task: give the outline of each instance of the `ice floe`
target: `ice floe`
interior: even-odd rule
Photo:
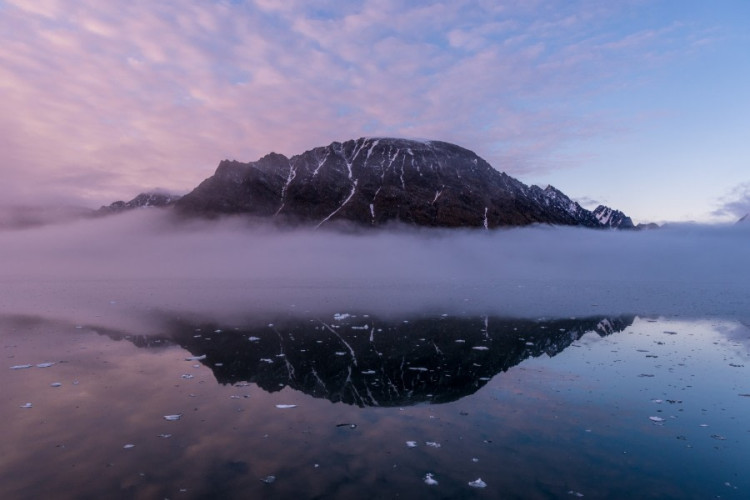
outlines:
[[[468,482],[468,485],[475,488],[484,488],[488,485],[480,478],[477,478],[476,480]]]
[[[276,408],[281,409],[286,409],[295,408],[298,406],[295,404],[278,404],[277,403]]]
[[[171,415],[164,415],[163,418],[168,421],[176,421],[181,419],[182,414],[173,414]]]
[[[437,480],[435,480],[433,474],[431,473],[427,473],[424,478],[424,480],[425,484],[433,486],[439,484]]]

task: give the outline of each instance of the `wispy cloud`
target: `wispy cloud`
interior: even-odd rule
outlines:
[[[436,138],[456,142],[478,151],[499,169],[514,173],[550,167],[549,155],[571,140],[608,132],[610,122],[575,106],[590,90],[627,71],[629,56],[645,49],[658,52],[666,35],[658,29],[615,32],[602,30],[618,16],[618,8],[602,8],[585,1],[570,5],[566,1],[534,7],[525,2],[425,2],[413,3],[364,1],[348,3],[271,2],[134,2],[111,4],[91,1],[48,0],[33,2],[6,0],[0,4],[0,87],[3,93],[0,133],[3,143],[3,197],[39,197],[41,192],[101,203],[156,187],[188,189],[207,176],[223,157],[252,160],[272,150],[292,155],[318,145],[364,135],[399,135]]]
[[[720,217],[732,216],[738,218],[750,214],[750,182],[746,182],[737,186],[728,194],[719,201],[720,207],[713,212],[713,215]]]

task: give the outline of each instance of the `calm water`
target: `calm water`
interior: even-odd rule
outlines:
[[[185,498],[738,498],[750,498],[750,327],[734,320],[688,320],[631,316],[525,320],[490,317],[410,316],[387,320],[359,313],[310,317],[299,315],[220,323],[165,315],[151,318],[153,335],[145,336],[140,331],[22,316],[0,317],[0,335],[4,365],[0,373],[3,432],[0,459],[0,498]],[[468,485],[481,477],[484,488]]]

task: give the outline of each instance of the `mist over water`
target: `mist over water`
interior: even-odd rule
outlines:
[[[0,280],[4,289],[0,310],[7,313],[76,311],[102,309],[132,312],[157,309],[221,314],[303,310],[327,312],[348,309],[407,314],[425,311],[458,314],[498,314],[508,316],[557,316],[618,313],[748,316],[750,289],[750,230],[740,225],[717,227],[683,225],[642,232],[600,231],[576,228],[533,227],[483,231],[395,228],[391,231],[282,229],[253,225],[242,219],[177,221],[169,212],[143,210],[120,215],[28,229],[0,231]]]

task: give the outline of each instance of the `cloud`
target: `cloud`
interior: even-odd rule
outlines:
[[[721,217],[731,216],[737,218],[750,214],[750,181],[739,185],[732,189],[731,192],[720,200],[721,206],[713,212],[713,215]]]
[[[0,231],[0,262],[14,263],[0,268],[0,284],[14,291],[0,302],[0,312],[69,315],[129,314],[153,310],[189,311],[215,315],[265,313],[293,309],[332,312],[363,310],[380,314],[433,312],[456,314],[466,313],[532,317],[543,316],[565,317],[598,314],[661,314],[746,316],[750,309],[748,288],[747,229],[737,225],[720,227],[672,226],[656,231],[634,232],[542,227],[490,231],[405,230],[350,232],[277,230],[249,224],[242,219],[176,222],[165,212],[145,209],[121,215],[24,230]]]
[[[4,97],[0,119],[0,135],[3,139],[4,198],[22,200],[51,197],[82,200],[94,207],[159,185],[185,191],[204,179],[223,157],[252,161],[272,150],[292,156],[312,147],[364,135],[420,136],[446,140],[472,148],[501,170],[515,173],[558,166],[549,157],[569,141],[607,133],[609,118],[586,113],[578,104],[592,88],[600,89],[628,70],[627,58],[646,49],[657,53],[666,34],[661,31],[625,30],[604,36],[600,30],[617,17],[618,9],[597,7],[587,2],[536,10],[521,2],[498,6],[485,2],[362,2],[310,4],[306,2],[133,2],[103,6],[100,2],[47,1],[43,2],[6,2],[0,20],[0,79]]]

